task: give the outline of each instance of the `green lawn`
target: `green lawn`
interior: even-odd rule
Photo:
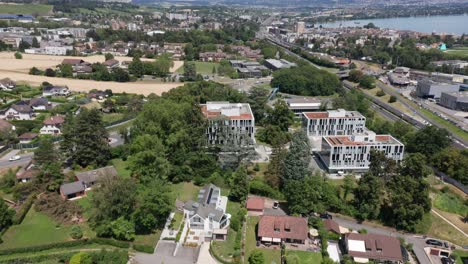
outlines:
[[[212,247],[213,251],[220,257],[229,262],[232,262],[233,260],[232,258],[234,251],[235,240],[237,232],[232,229],[228,230],[227,240],[225,241],[215,241],[213,242]]]
[[[136,235],[134,242],[134,244],[145,245],[155,247],[160,238],[161,232],[161,230],[156,230],[152,233],[147,235]]]
[[[171,228],[175,230],[179,230],[180,225],[183,219],[184,214],[182,212],[178,211],[174,213],[173,222],[171,224]]]
[[[191,200],[197,200],[197,196],[199,191],[202,187],[194,185],[192,182],[181,182],[183,183],[174,184],[171,186],[174,202],[176,198],[180,200],[185,202]]]
[[[113,164],[117,171],[119,176],[125,178],[130,178],[131,174],[131,171],[127,168],[128,164],[128,161],[124,161],[121,159],[113,159],[112,161],[111,159],[112,166]]]
[[[446,120],[436,115],[430,111],[426,109],[420,108],[419,110],[427,117],[433,120],[442,125],[448,130],[453,133],[465,140],[468,141],[468,133]]]
[[[214,66],[217,70],[219,66],[219,63],[213,62],[208,62],[194,61],[196,68],[197,73],[200,74],[212,74],[213,66]],[[176,72],[181,74],[184,73],[184,67],[182,66],[176,70]]]
[[[120,113],[110,113],[108,114],[103,114],[102,117],[104,124],[109,124],[123,119],[124,118],[124,114]]]
[[[446,51],[446,53],[451,54],[462,56],[464,56],[468,57],[468,47],[458,47],[456,48],[452,48]]]
[[[18,225],[11,226],[2,238],[4,242],[0,245],[0,249],[23,247],[33,246],[67,241],[72,240],[69,234],[73,225],[59,225],[52,219],[43,213],[37,212],[32,208],[31,208],[22,223]],[[95,235],[86,224],[79,224],[82,228],[85,237],[94,237]]]
[[[299,261],[293,263],[304,264],[320,264],[322,260],[322,256],[320,252],[313,252],[299,251],[287,250],[286,255],[286,259],[291,258],[296,259]]]
[[[256,227],[259,221],[259,217],[253,216],[249,216],[247,219],[247,223],[245,243],[245,263],[248,263],[248,258],[252,251],[256,249]],[[269,264],[274,263],[279,264],[281,260],[281,254],[280,250],[268,249],[258,249],[264,253],[265,260],[264,264]]]
[[[461,216],[465,216],[468,211],[468,206],[465,205],[463,198],[462,198],[455,194],[451,193],[439,193],[434,200],[434,206],[439,209],[443,211],[444,211],[457,214]]]
[[[88,220],[91,216],[91,211],[92,207],[90,199],[92,197],[93,193],[93,191],[91,190],[86,192],[86,196],[80,199],[73,201],[79,204],[78,205],[82,207],[83,211],[83,214]]]
[[[454,250],[454,252],[457,256],[456,260],[456,264],[463,264],[463,262],[462,258],[467,258],[468,260],[468,251],[456,250]]]
[[[0,7],[1,13],[18,14],[35,14],[44,15],[49,14],[52,10],[53,5],[35,4],[0,4]]]

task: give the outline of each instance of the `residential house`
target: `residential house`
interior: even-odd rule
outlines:
[[[400,242],[397,238],[389,236],[373,234],[366,234],[350,233],[345,235],[344,242],[346,254],[352,257],[355,263],[367,263],[370,261],[375,261],[381,263],[405,263],[403,256],[404,249],[401,246]]]
[[[32,120],[34,117],[33,111],[31,107],[30,106],[26,104],[22,104],[18,103],[18,104],[11,105],[5,112],[2,116],[2,119],[13,120]]]
[[[5,78],[0,80],[0,90],[8,91],[12,91],[16,86],[16,83],[10,79],[9,78]]]
[[[67,200],[73,199],[80,198],[85,195],[85,192],[86,188],[84,182],[80,181],[77,181],[69,183],[63,184],[60,187],[60,193],[63,199],[69,199]]]
[[[203,115],[208,119],[209,123],[206,133],[207,141],[208,145],[218,145],[228,144],[240,146],[251,146],[255,141],[255,119],[249,104],[243,103],[215,102],[208,102],[205,104],[200,105]]]
[[[15,130],[15,126],[14,126],[10,123],[2,119],[0,119],[0,132],[5,133],[7,133],[12,130]]]
[[[27,132],[18,137],[20,143],[23,144],[28,144],[32,142],[32,141],[38,137],[38,135],[37,133]]]
[[[307,218],[298,217],[290,216],[281,216],[265,215],[260,218],[258,225],[257,240],[263,243],[272,244],[289,243],[300,244],[304,244],[307,239],[309,230],[308,225]]]
[[[77,181],[80,181],[84,183],[85,187],[87,190],[94,186],[99,179],[105,177],[117,177],[118,173],[114,166],[107,166],[105,167],[89,171],[75,173],[75,174]]]
[[[228,58],[228,54],[227,54],[223,52],[203,52],[199,54],[199,58],[201,61],[208,62],[219,62],[224,59]]]
[[[331,219],[326,219],[323,221],[325,229],[329,231],[329,232],[333,232],[339,235],[347,233],[349,233],[349,231],[347,228],[341,227],[338,223]]]
[[[108,59],[110,60],[107,60],[102,64],[109,70],[116,68],[120,66],[120,62],[114,59]]]
[[[81,59],[64,59],[61,64],[64,65],[69,65],[74,66],[79,65],[85,63],[85,61]]]
[[[226,234],[225,231],[229,225],[230,221],[229,220],[231,216],[226,213],[227,200],[227,196],[221,196],[221,189],[213,184],[208,184],[199,191],[197,202],[191,201],[186,202],[184,206],[184,215],[186,215],[186,221],[191,231],[193,231],[197,233],[201,240],[206,241],[210,241],[213,239],[224,239]]]
[[[69,88],[65,86],[49,86],[44,88],[43,89],[43,95],[44,97],[51,96],[66,96],[70,94]]]
[[[30,181],[39,175],[40,171],[37,167],[36,169],[34,165],[31,160],[27,165],[18,170],[18,171],[16,174],[16,176],[17,182],[22,183],[28,182]]]
[[[32,98],[29,102],[29,106],[35,111],[43,111],[47,110],[51,108],[51,105],[47,99],[43,97],[38,97],[40,98]]]
[[[65,117],[60,115],[56,115],[49,118],[43,121],[44,126],[40,129],[40,134],[45,135],[60,135],[61,133],[61,127],[65,120]]]
[[[249,197],[247,200],[246,204],[246,208],[250,216],[251,215],[255,215],[260,216],[258,215],[263,215],[265,206],[265,199],[260,197]]]

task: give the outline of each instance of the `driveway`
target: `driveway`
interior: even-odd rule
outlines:
[[[176,246],[176,243],[172,241],[168,241],[160,240],[153,254],[136,253],[134,259],[136,263],[141,264],[191,264],[196,263],[198,256],[199,252],[199,248],[186,247],[180,246],[177,252],[176,256],[172,256]]]

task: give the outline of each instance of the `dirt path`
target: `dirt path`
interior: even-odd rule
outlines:
[[[464,235],[464,236],[468,238],[468,235],[461,229],[456,225],[443,216],[435,210],[433,208],[431,211],[446,222],[456,229],[458,231]]]

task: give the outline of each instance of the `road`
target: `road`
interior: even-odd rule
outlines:
[[[22,166],[28,163],[32,160],[33,154],[34,153],[28,153],[20,155],[21,159],[16,161],[8,161],[9,157],[16,155],[19,151],[20,150],[12,150],[0,159],[0,168],[8,168],[13,167]]]
[[[362,224],[342,218],[334,216],[333,220],[336,221],[340,225],[349,229],[356,230],[366,229],[370,233],[385,235],[395,237],[400,237],[404,238],[407,243],[413,244],[413,250],[417,258],[420,263],[425,264],[432,263],[431,261],[423,249],[427,246],[423,237],[411,234],[406,234],[400,233],[393,229],[389,228],[380,228],[372,226],[366,224]]]

